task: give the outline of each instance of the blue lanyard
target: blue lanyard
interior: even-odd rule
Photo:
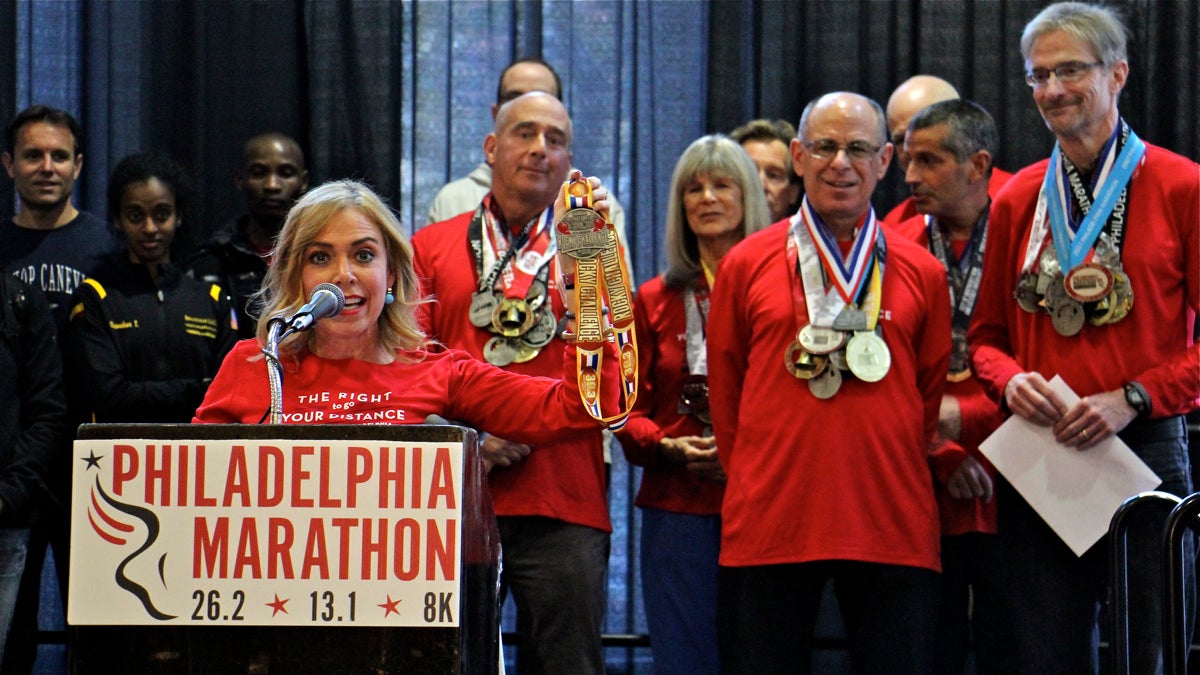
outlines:
[[[1072,239],[1063,204],[1059,179],[1061,162],[1059,144],[1055,144],[1045,176],[1043,186],[1047,196],[1049,218],[1055,247],[1060,266],[1064,273],[1078,266],[1083,262],[1103,228],[1145,151],[1145,145],[1131,129],[1128,139],[1103,185]]]

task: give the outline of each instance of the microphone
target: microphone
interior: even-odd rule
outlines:
[[[336,316],[344,309],[345,299],[344,294],[336,285],[328,283],[322,283],[317,285],[313,291],[309,302],[300,308],[286,323],[289,332],[301,332],[310,328],[320,319]]]

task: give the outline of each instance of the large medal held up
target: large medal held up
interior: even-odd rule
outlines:
[[[599,256],[608,243],[607,225],[605,219],[593,209],[586,206],[569,209],[557,225],[556,237],[558,250],[577,259],[590,259]],[[590,190],[583,182],[571,182],[567,190],[571,201],[588,197]]]

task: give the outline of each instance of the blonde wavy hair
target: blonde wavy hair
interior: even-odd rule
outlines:
[[[366,216],[379,227],[384,243],[388,269],[395,275],[394,302],[385,305],[378,320],[378,342],[389,352],[424,348],[427,340],[416,319],[416,307],[422,302],[418,280],[413,265],[413,252],[395,215],[371,188],[360,182],[346,179],[328,182],[306,193],[292,207],[276,241],[269,267],[258,295],[262,309],[256,337],[261,344],[266,344],[271,319],[291,316],[308,301],[301,281],[301,270],[304,253],[334,215],[345,209],[355,209]],[[310,346],[313,334],[306,332],[289,336],[280,346],[281,354],[295,354]]]

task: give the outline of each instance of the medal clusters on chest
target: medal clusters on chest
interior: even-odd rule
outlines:
[[[819,399],[830,399],[841,389],[847,372],[863,382],[873,383],[882,380],[890,370],[892,357],[879,323],[887,245],[871,209],[866,213],[845,257],[839,252],[840,246],[812,209],[806,197],[791,224],[786,254],[794,315],[800,328],[784,353],[784,366],[795,378],[806,380],[811,393]]]
[[[501,367],[514,363],[526,362],[537,356],[542,348],[553,340],[560,327],[548,300],[546,284],[536,278],[530,285],[524,298],[513,298],[505,297],[502,290],[481,290],[473,294],[469,312],[471,323],[478,327],[487,329],[495,334],[484,346],[484,357],[488,362]]]
[[[496,226],[482,209],[476,215],[482,222],[471,232],[482,279],[472,296],[468,314],[471,324],[494,334],[484,346],[483,355],[488,362],[499,367],[530,361],[540,353],[541,349],[552,341],[560,329],[559,320],[555,315],[548,294],[548,281],[553,253],[548,227],[548,214],[527,224],[523,232],[501,251],[498,244],[504,241],[502,228]],[[486,275],[482,274],[485,244],[495,261]],[[540,229],[535,229],[538,219],[546,221]]]
[[[795,338],[785,351],[785,367],[796,378],[806,380],[813,395],[821,399],[831,399],[843,385],[844,373],[849,373],[860,380],[871,383],[881,381],[889,370],[891,363],[890,351],[883,339],[881,327],[869,330],[867,314],[851,305],[847,305],[837,316],[832,327],[821,327],[808,324],[799,329]]]
[[[1133,291],[1120,259],[1126,232],[1130,181],[1145,151],[1145,145],[1122,120],[1097,158],[1091,177],[1087,179],[1056,143],[1051,156],[1037,203],[1022,270],[1014,295],[1022,310],[1033,313],[1049,313],[1054,330],[1065,337],[1079,334],[1087,323],[1100,326],[1122,321],[1133,308]]]
[[[1086,323],[1099,326],[1118,322],[1125,318],[1133,307],[1134,296],[1129,279],[1124,270],[1116,247],[1107,234],[1101,234],[1098,238],[1091,260],[1063,273],[1053,246],[1046,246],[1039,255],[1036,270],[1022,274],[1014,294],[1019,305],[1023,310],[1033,313],[1044,312],[1049,314],[1055,331],[1064,336],[1078,335]]]

